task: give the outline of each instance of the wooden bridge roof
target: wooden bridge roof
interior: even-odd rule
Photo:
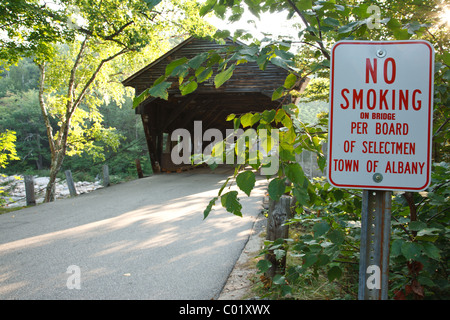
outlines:
[[[159,144],[163,133],[170,133],[179,128],[185,128],[191,131],[195,120],[202,120],[204,131],[210,128],[216,128],[222,130],[232,127],[232,123],[225,120],[230,113],[240,114],[251,112],[258,112],[279,107],[280,102],[271,100],[273,92],[283,84],[290,71],[269,62],[265,70],[261,70],[256,63],[245,63],[237,66],[232,77],[219,88],[215,89],[214,82],[215,73],[206,81],[199,84],[197,90],[190,94],[182,96],[178,87],[178,80],[174,78],[169,93],[168,101],[151,97],[141,103],[136,109],[136,113],[141,114],[147,137],[150,153],[152,158],[152,149],[155,154],[152,159],[158,159],[163,147]],[[225,44],[220,44],[206,40],[192,37],[186,40],[153,62],[123,81],[123,85],[134,87],[136,96],[152,85],[159,77],[165,73],[166,66],[171,62],[184,57],[190,59],[201,53],[216,49],[220,49],[228,46],[237,45],[231,39],[227,39]],[[302,84],[296,89],[301,91],[307,82]]]

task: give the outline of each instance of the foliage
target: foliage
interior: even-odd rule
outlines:
[[[210,28],[198,15],[198,5],[196,1],[163,0],[147,1],[136,0],[130,1],[62,0],[56,5],[50,5],[36,1],[17,1],[13,3],[2,3],[0,7],[0,23],[6,34],[2,41],[0,57],[7,64],[14,63],[24,56],[32,57],[39,67],[39,103],[47,133],[51,159],[50,181],[46,189],[45,201],[52,201],[56,176],[62,166],[65,156],[79,155],[85,151],[95,158],[103,159],[104,145],[115,149],[119,146],[120,137],[115,129],[103,126],[102,115],[97,111],[100,105],[113,101],[120,106],[123,102],[125,94],[124,89],[120,82],[125,76],[117,67],[119,61],[122,67],[143,58],[136,58],[141,50],[148,52],[145,47],[164,49],[172,35],[179,35],[191,31],[201,35],[208,34]],[[152,59],[160,50],[155,50],[145,59]]]
[[[295,155],[304,150],[316,152],[319,167],[323,171],[326,160],[321,148],[327,141],[327,117],[321,116],[318,123],[312,126],[300,121],[297,106],[284,103],[283,98],[297,82],[312,74],[324,78],[329,68],[331,45],[341,39],[386,40],[426,39],[436,47],[434,158],[447,161],[435,166],[434,179],[427,193],[398,193],[394,199],[394,218],[390,268],[392,272],[391,297],[402,298],[442,298],[448,296],[448,203],[448,130],[444,130],[448,122],[448,77],[449,73],[448,26],[442,24],[441,18],[444,8],[438,1],[427,1],[427,6],[415,1],[280,1],[266,0],[244,1],[207,0],[200,13],[213,12],[223,20],[229,12],[229,21],[238,21],[246,8],[257,17],[263,12],[286,12],[288,19],[296,14],[303,22],[298,34],[298,41],[265,39],[255,41],[248,46],[234,46],[218,52],[211,51],[190,59],[182,58],[169,64],[164,75],[133,102],[135,106],[150,96],[167,99],[167,89],[171,83],[171,77],[178,78],[182,95],[191,94],[197,87],[194,83],[200,83],[213,76],[216,89],[231,77],[235,68],[240,63],[256,62],[263,71],[268,63],[292,69],[291,74],[286,79],[285,85],[275,90],[272,99],[281,101],[279,109],[228,117],[235,128],[252,126],[258,130],[270,130],[282,126],[279,138],[279,171],[270,180],[268,191],[274,201],[287,192],[296,199],[296,215],[289,223],[299,223],[306,228],[302,235],[285,243],[283,238],[267,245],[276,251],[279,258],[289,254],[298,258],[298,263],[288,268],[286,274],[277,275],[270,281],[274,288],[285,295],[292,292],[291,284],[308,275],[317,275],[319,270],[324,270],[330,281],[337,281],[357,263],[359,251],[361,196],[359,191],[335,189],[324,181],[309,180],[295,161]],[[230,212],[238,216],[242,215],[235,191],[224,192],[226,186],[234,180],[228,179],[204,211],[204,217],[208,216],[213,206],[219,203]],[[243,165],[235,171],[236,184],[247,196],[251,194],[254,172],[241,170]],[[246,150],[242,156],[253,169],[261,169],[263,161],[249,162],[249,155]],[[326,83],[317,81],[319,91],[311,89],[322,98],[327,96]],[[293,42],[304,44],[297,55],[292,54]],[[377,5],[384,17],[371,12],[370,4]],[[257,263],[263,273],[268,267],[268,263],[263,260]],[[230,37],[230,32],[218,31],[216,38]],[[285,187],[287,177],[291,184]],[[188,79],[184,78],[189,74],[194,74]],[[218,69],[213,74],[213,66]],[[215,150],[220,151],[220,143]]]
[[[313,78],[308,84],[304,91],[300,96],[301,97],[303,101],[307,102],[318,101],[328,101],[329,99],[329,79],[323,78]]]
[[[97,156],[85,152],[68,157],[64,162],[62,170],[71,169],[75,181],[94,181],[97,175],[102,172],[102,165],[108,163],[111,173],[121,178],[136,177],[135,159],[140,158],[144,172],[147,176],[151,171],[141,119],[137,117],[131,107],[131,97],[124,100],[122,108],[113,102],[101,104],[98,110],[102,116],[102,123],[104,127],[115,128],[120,140],[120,145],[115,151],[100,139],[95,142],[96,147],[100,147],[104,150]],[[22,87],[19,80],[16,89],[0,99],[0,131],[15,130],[17,139],[15,144],[19,160],[12,161],[1,171],[11,175],[15,174],[48,175],[48,168],[50,164],[50,152],[45,127],[41,126],[43,122],[38,100],[38,93],[36,88],[27,91],[27,86]],[[12,66],[9,72],[19,74],[18,80],[22,78],[16,68],[20,69],[20,62],[18,67]],[[6,82],[0,83],[0,91],[4,88],[2,85],[8,86]],[[52,121],[52,126],[56,131],[57,125],[56,121]]]
[[[39,71],[38,67],[34,64],[32,60],[28,58],[24,58],[14,66],[11,67],[6,70],[0,71],[0,75],[3,75],[0,79],[0,97],[3,97],[9,94],[16,94],[20,92],[26,91],[37,88],[39,79]]]
[[[0,168],[5,168],[11,160],[18,160],[17,153],[14,142],[16,141],[16,134],[14,131],[6,130],[6,132],[0,132]],[[5,192],[4,188],[0,185],[0,206],[6,202],[4,197],[9,195]]]
[[[5,132],[1,132],[0,135],[0,168],[5,168],[9,161],[14,160],[18,160],[17,153],[15,146],[16,136],[16,132],[8,130]]]
[[[42,125],[42,119],[39,107],[38,98],[38,92],[35,90],[30,90],[26,91],[19,91],[16,93],[9,93],[4,97],[0,98],[0,130],[15,130],[17,138],[15,143],[17,152],[20,157],[20,162],[16,161],[12,162],[11,166],[16,167],[20,171],[26,169],[30,164],[40,169],[42,168],[44,162],[49,161],[49,157],[48,142],[46,142],[46,133],[45,129]]]
[[[393,205],[393,229],[391,247],[391,280],[393,281],[392,290],[396,299],[422,299],[426,298],[439,299],[447,299],[450,292],[450,287],[448,280],[450,269],[448,261],[449,255],[449,209],[448,200],[450,196],[450,181],[449,177],[450,169],[448,163],[434,163],[432,174],[432,186],[424,193],[405,193],[396,195]]]

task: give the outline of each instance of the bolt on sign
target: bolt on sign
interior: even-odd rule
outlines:
[[[329,140],[327,174],[329,182],[335,187],[383,190],[421,191],[428,187],[431,177],[431,156],[433,97],[434,51],[432,45],[428,41],[414,40],[412,41],[339,41],[332,48],[330,87]]]

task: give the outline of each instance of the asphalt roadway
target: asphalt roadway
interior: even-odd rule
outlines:
[[[20,299],[61,300],[100,300],[127,299],[176,300],[180,299],[201,300],[217,298],[248,239],[254,222],[261,209],[265,180],[258,180],[250,198],[240,191],[239,197],[243,206],[243,219],[228,213],[218,204],[207,219],[203,221],[203,211],[210,200],[215,196],[230,172],[219,168],[215,171],[205,168],[174,174],[160,174],[126,183],[116,185],[79,196],[0,215],[0,300]]]

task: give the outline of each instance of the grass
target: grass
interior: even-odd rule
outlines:
[[[27,207],[0,207],[0,215],[3,214],[12,212],[20,210],[25,208]]]
[[[329,281],[325,270],[307,271],[303,273],[294,281],[288,283],[292,290],[289,294],[283,295],[281,291],[281,286],[272,284],[260,273],[255,274],[251,279],[253,285],[247,298],[262,298],[276,300],[353,300],[357,298],[358,274],[350,264],[343,273],[343,275],[339,280]],[[294,240],[301,234],[310,231],[298,224],[291,224],[289,232],[289,237]],[[286,265],[286,271],[291,267],[298,266],[302,264],[301,258],[291,255],[288,250]],[[263,253],[253,259],[249,268],[257,269],[256,265],[259,260],[263,259]]]

